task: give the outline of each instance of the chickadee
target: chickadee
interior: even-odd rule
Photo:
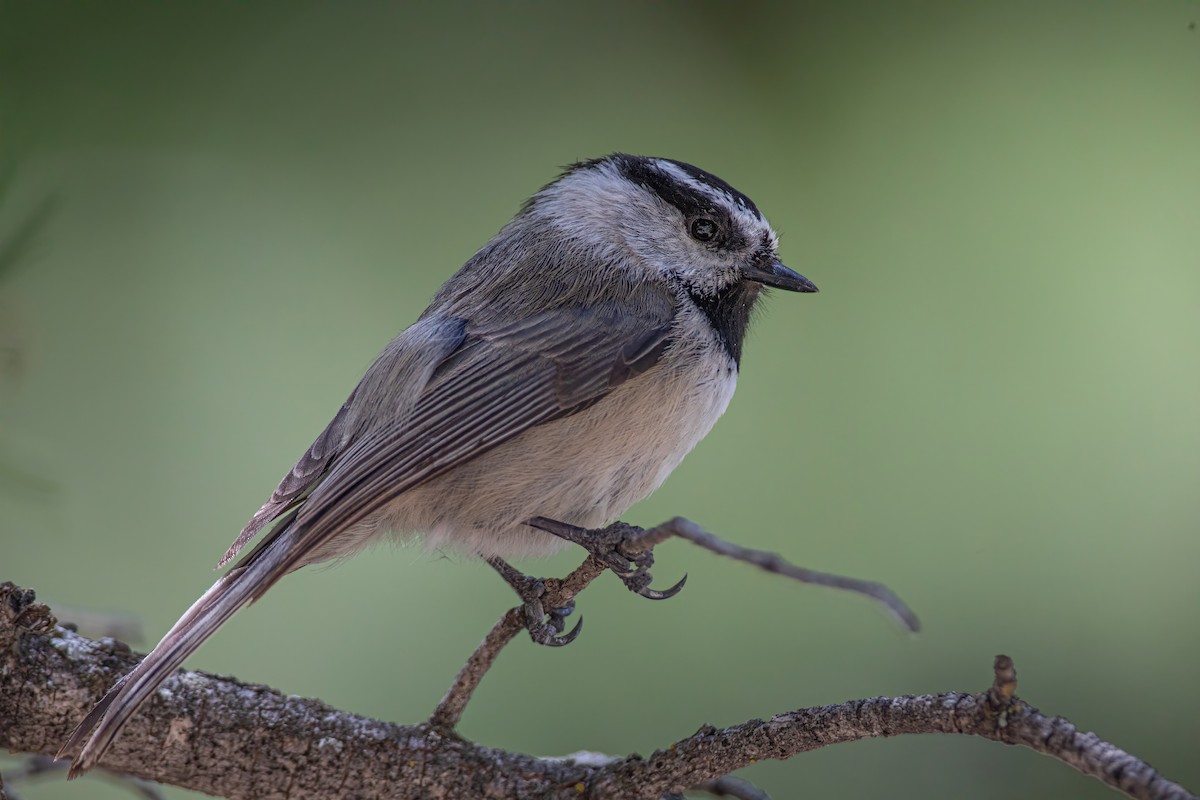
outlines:
[[[531,198],[511,221],[443,285],[418,321],[390,342],[329,424],[252,519],[220,561],[226,565],[270,521],[276,524],[258,545],[198,599],[139,666],[118,682],[79,725],[58,755],[74,753],[73,775],[95,766],[131,716],[183,661],[239,609],[260,597],[283,576],[303,566],[353,554],[384,534],[422,535],[429,548],[452,547],[503,564],[499,558],[552,552],[564,542],[526,523],[539,517],[589,529],[607,524],[658,487],[722,414],[733,395],[747,324],[763,287],[815,293],[813,283],[779,263],[776,234],[750,199],[713,174],[677,160],[616,154],[573,165]]]

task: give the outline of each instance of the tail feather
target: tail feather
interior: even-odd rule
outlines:
[[[276,534],[263,543],[240,564],[223,576],[195,602],[139,665],[117,683],[77,726],[56,756],[63,759],[78,749],[68,776],[75,777],[95,766],[132,716],[195,650],[238,610],[259,597],[289,570],[286,557],[295,537],[291,519],[286,519]]]

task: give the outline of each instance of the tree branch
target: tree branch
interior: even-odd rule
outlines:
[[[508,611],[496,624],[457,675],[455,680],[431,717],[430,724],[439,729],[452,730],[456,727],[469,700],[500,652],[524,627],[524,613],[520,606]],[[545,580],[546,592],[542,599],[546,608],[562,608],[608,568],[594,557],[590,557],[566,578],[560,580],[552,579]]]
[[[677,785],[692,785],[703,776],[729,773],[756,760],[771,758],[781,759],[837,743],[905,734],[947,733],[972,735],[1008,744],[1021,745],[1059,760],[1135,799],[1196,800],[1186,789],[1162,777],[1145,762],[1100,739],[1097,735],[1078,731],[1075,725],[1062,717],[1048,717],[1015,696],[1016,680],[1012,660],[1003,654],[995,659],[993,687],[979,694],[953,692],[934,695],[875,698],[791,712],[718,730],[708,726],[644,761],[626,759],[597,790],[632,782],[645,788],[641,797],[651,798]]]
[[[791,564],[777,554],[742,547],[717,537],[686,518],[676,517],[654,528],[644,529],[620,523],[596,534],[617,534],[612,554],[618,564],[644,553],[650,554],[647,564],[653,564],[653,548],[673,537],[681,538],[720,555],[752,564],[768,572],[785,576],[799,582],[825,586],[862,594],[876,600],[912,632],[919,630],[919,622],[914,612],[886,585],[807,569]],[[430,724],[440,729],[453,730],[457,725],[470,698],[499,653],[524,628],[523,608],[512,608],[502,617],[468,660],[430,719]],[[612,565],[593,555],[563,580],[544,580],[546,591],[541,600],[545,609],[562,608]],[[537,520],[530,523],[541,528]]]
[[[230,798],[437,798],[475,796],[514,798],[639,798],[649,800],[672,797],[690,787],[755,797],[743,784],[720,781],[731,772],[763,758],[784,758],[838,742],[909,733],[967,734],[1031,748],[1056,758],[1138,799],[1197,800],[1183,788],[1161,777],[1143,762],[1058,717],[1046,717],[1017,697],[1011,660],[997,658],[993,685],[985,692],[870,699],[795,711],[718,730],[709,726],[649,756],[541,758],[482,747],[435,725],[404,726],[375,721],[234,679],[182,671],[174,675],[135,718],[101,763],[106,769]],[[19,753],[53,753],[84,711],[140,657],[115,640],[92,641],[58,625],[48,608],[12,584],[0,584],[0,746]],[[474,684],[504,643],[500,635],[472,671],[470,663],[456,683]],[[586,563],[552,591],[576,591],[599,566]],[[454,718],[453,709],[443,712],[443,721]]]

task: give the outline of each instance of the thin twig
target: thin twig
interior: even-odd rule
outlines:
[[[520,607],[508,610],[494,626],[461,669],[429,720],[430,724],[435,727],[451,730],[457,725],[470,698],[499,653],[522,630],[524,614]]]
[[[919,631],[920,623],[914,612],[887,586],[879,583],[812,570],[794,565],[774,553],[742,547],[717,537],[686,518],[676,517],[646,532],[648,538],[652,536],[661,541],[665,534],[676,536],[720,555],[749,563],[769,572],[782,575],[804,583],[826,586],[865,595],[878,601],[911,631]]]
[[[877,600],[911,631],[919,630],[919,621],[911,609],[883,584],[806,569],[792,564],[776,554],[742,547],[721,539],[685,518],[677,517],[647,530],[628,526],[628,538],[616,548],[628,555],[646,552],[673,537],[679,537],[720,555],[752,564],[770,572],[788,577],[801,582],[832,587],[862,594]],[[506,612],[468,659],[430,718],[429,724],[438,729],[453,730],[459,722],[469,700],[502,649],[515,638],[524,625],[523,608],[517,607]],[[590,555],[582,565],[564,579],[543,581],[547,590],[540,600],[547,610],[564,606],[608,568],[599,558]]]
[[[452,730],[457,726],[472,695],[500,652],[524,627],[524,610],[518,606],[505,613],[469,658],[431,716],[428,724],[439,729]],[[546,591],[541,600],[547,609],[562,608],[608,568],[591,556],[565,578],[544,580]]]
[[[645,759],[629,759],[615,764],[606,779],[590,787],[599,796],[651,800],[718,775],[725,775],[761,759],[788,757],[839,743],[906,734],[948,733],[972,735],[1003,743],[1023,746],[1057,759],[1137,800],[1199,800],[1190,791],[1158,774],[1149,764],[1088,732],[1080,732],[1073,723],[1061,717],[1048,717],[1015,696],[1015,673],[1011,658],[1001,655],[995,659],[993,685],[986,691],[974,694],[954,692],[930,696],[879,697],[780,714],[768,720],[754,720],[720,730],[708,726]]]

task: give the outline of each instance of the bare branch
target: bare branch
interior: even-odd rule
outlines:
[[[1009,656],[996,657],[993,686],[980,694],[957,693],[870,699],[796,711],[719,730],[708,726],[644,760],[626,759],[596,787],[602,797],[612,787],[641,786],[642,792],[633,796],[650,800],[680,786],[698,785],[713,774],[727,774],[757,760],[788,757],[838,743],[885,736],[936,733],[972,735],[1008,744],[1021,745],[1055,758],[1138,800],[1196,800],[1195,795],[1158,774],[1150,765],[1092,734],[1078,731],[1075,725],[1062,717],[1048,717],[1015,696],[1015,671]]]
[[[500,652],[522,629],[523,612],[518,607],[509,610],[496,624],[466,663],[430,718],[430,724],[439,728],[450,730],[456,727],[468,702],[484,676],[491,667]]]
[[[405,726],[379,722],[335,710],[317,701],[289,697],[265,687],[194,672],[178,672],[132,722],[101,763],[109,770],[231,798],[440,798],[490,796],[513,798],[627,798],[657,800],[693,788],[730,790],[735,784],[723,778],[756,760],[787,757],[838,742],[911,733],[967,734],[1028,747],[1056,758],[1137,799],[1198,800],[1186,790],[1158,775],[1145,763],[1058,717],[1046,717],[1017,697],[1012,661],[1000,656],[991,688],[981,692],[870,699],[795,711],[718,730],[708,726],[652,756],[540,758],[481,747],[433,725]],[[93,641],[57,626],[49,610],[12,584],[0,584],[0,747],[23,753],[53,754],[82,712],[138,660],[138,656],[114,640]],[[599,573],[599,566],[586,564],[568,578],[550,585],[553,591],[572,595]]]
[[[651,553],[656,546],[673,537],[679,537],[720,555],[747,562],[766,570],[801,582],[827,586],[863,594],[877,600],[911,631],[919,630],[916,614],[885,585],[808,569],[791,564],[777,554],[742,547],[721,539],[685,518],[676,517],[648,530],[620,524],[601,531],[579,531],[583,534],[610,537],[613,543],[608,544],[619,562],[642,553]],[[430,724],[437,728],[451,730],[456,727],[472,695],[500,652],[522,629],[525,616],[518,606],[504,615],[468,660],[431,717]],[[545,579],[546,593],[540,600],[545,609],[563,607],[606,570],[615,566],[592,554],[581,566],[561,581]],[[553,533],[562,524],[535,520],[530,523]]]
[[[456,727],[469,700],[500,652],[524,627],[524,615],[521,606],[508,611],[496,624],[459,672],[454,682],[431,717],[430,724],[437,728],[451,730]],[[565,578],[560,580],[550,579],[545,581],[546,593],[541,600],[547,608],[563,607],[608,568],[593,557],[589,558]]]
[[[791,564],[777,554],[743,547],[724,540],[705,530],[695,523],[685,518],[676,517],[646,532],[652,539],[666,538],[663,534],[676,536],[718,554],[755,565],[769,572],[782,575],[804,583],[826,586],[865,595],[878,601],[912,632],[920,629],[919,621],[914,612],[890,589],[882,584],[808,569]]]
[[[170,679],[129,725],[100,764],[109,770],[228,798],[357,798],[476,797],[484,785],[499,787],[511,798],[545,797],[556,789],[589,779],[590,771],[566,764],[492,750],[422,726],[392,725],[337,711],[317,701],[288,696],[265,687],[200,673],[179,671]],[[0,583],[0,748],[19,753],[53,754],[85,710],[95,703],[109,686],[136,664],[140,657],[113,639],[94,641],[57,626],[48,608],[33,601],[33,593]]]

